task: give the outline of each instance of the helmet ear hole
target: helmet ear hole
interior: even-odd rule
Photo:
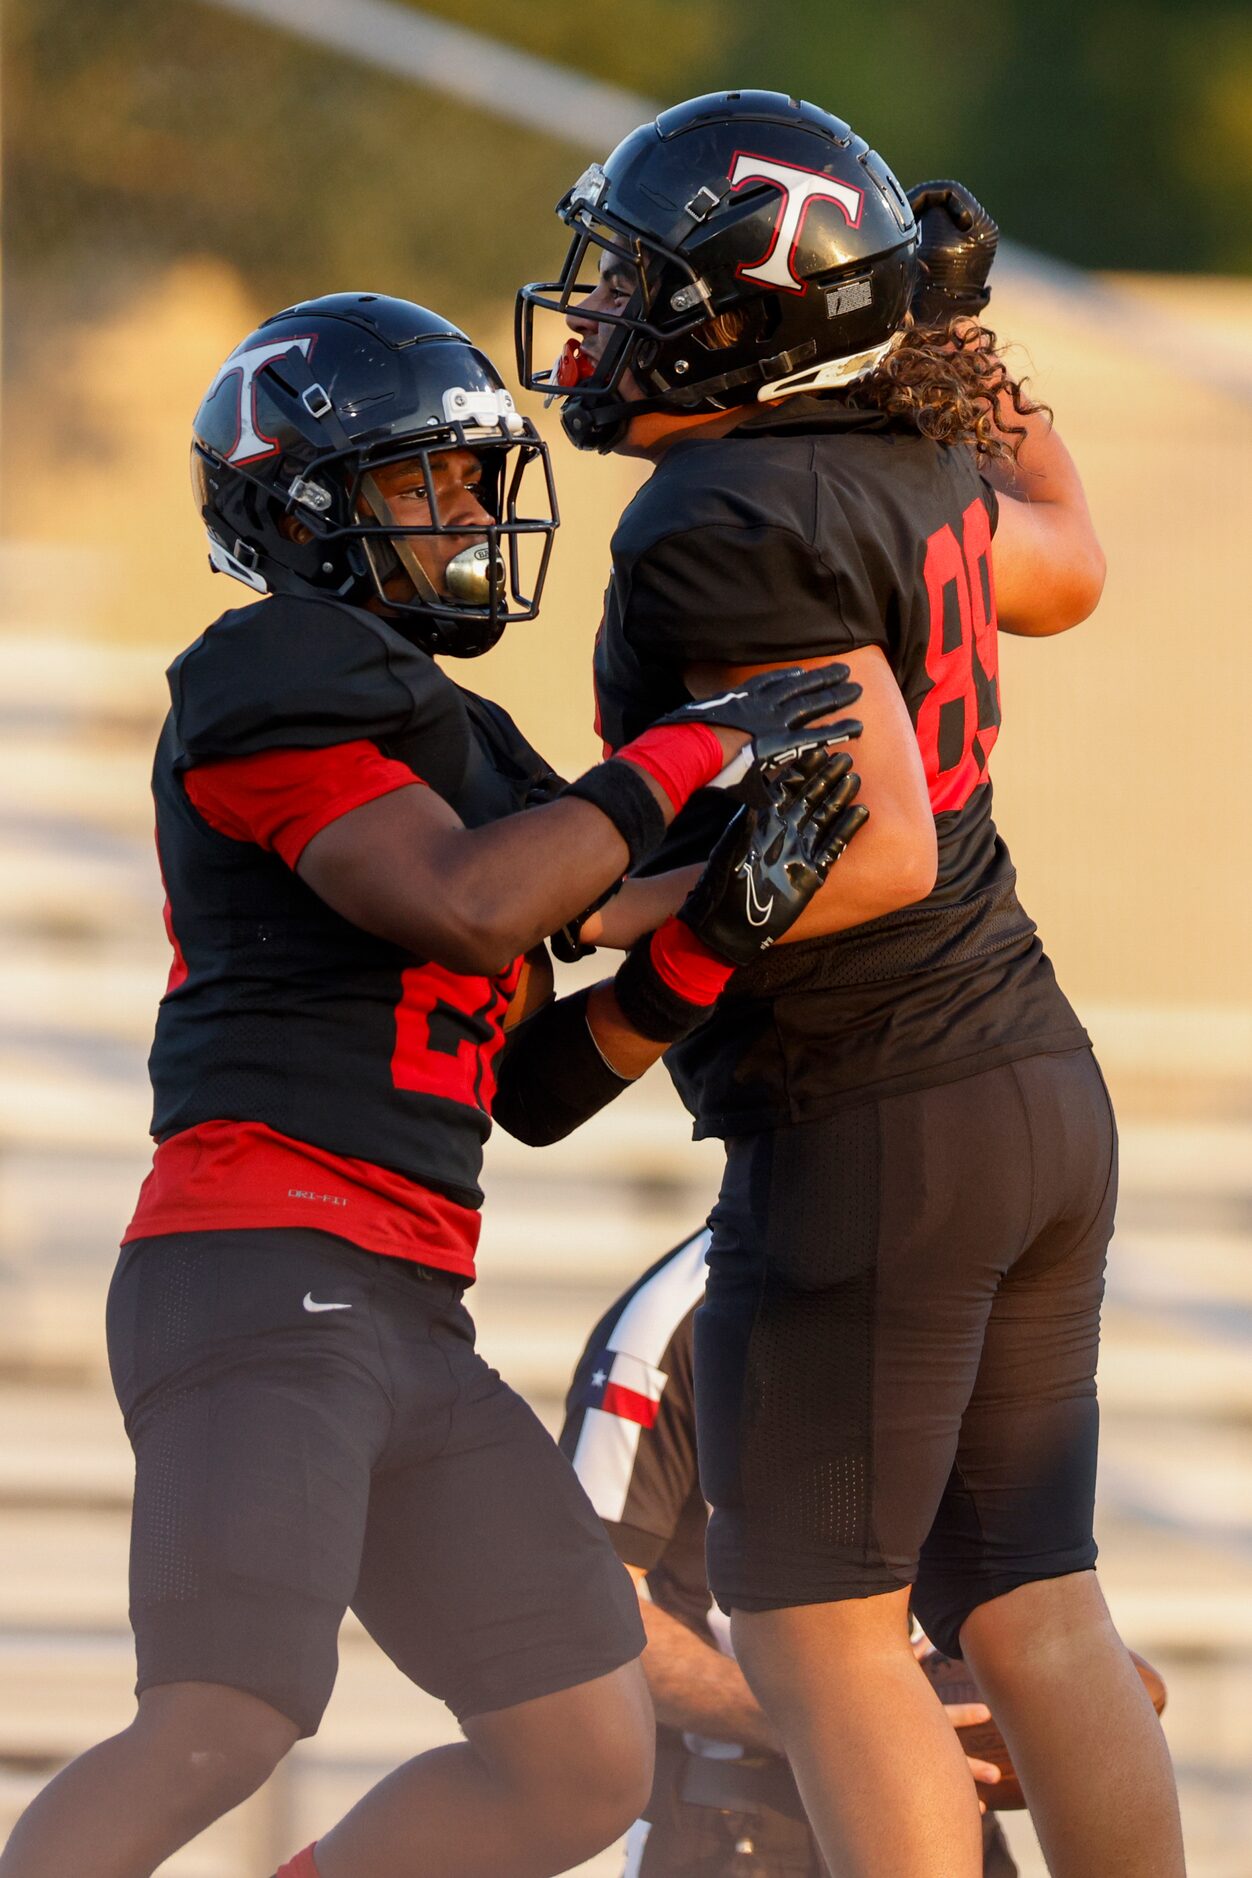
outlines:
[[[749,308],[733,308],[715,315],[691,335],[694,341],[711,351],[727,349],[739,343],[748,332],[752,322]]]

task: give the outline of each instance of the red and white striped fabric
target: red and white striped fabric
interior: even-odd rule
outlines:
[[[592,1379],[593,1386],[599,1383],[602,1389],[599,1411],[649,1428],[654,1425],[667,1379],[663,1371],[626,1352],[614,1352],[608,1372],[596,1371]]]
[[[623,1520],[642,1430],[654,1426],[668,1377],[660,1366],[678,1323],[701,1300],[706,1280],[705,1260],[710,1236],[706,1229],[689,1240],[632,1291],[603,1345],[602,1354],[588,1381],[587,1404],[573,1457],[573,1465],[598,1515],[609,1522]]]

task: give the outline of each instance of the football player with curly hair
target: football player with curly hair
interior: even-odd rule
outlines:
[[[697,1403],[712,1590],[730,1619],[739,1661],[785,1747],[828,1866],[843,1878],[974,1878],[982,1855],[973,1787],[957,1743],[906,1644],[905,1603],[948,1657],[966,1656],[1002,1725],[1053,1873],[1177,1878],[1184,1866],[1172,1771],[1162,1733],[1095,1579],[1096,1364],[1103,1271],[1117,1188],[1114,1116],[1083,1027],[1058,987],[992,818],[988,762],[1000,725],[997,630],[1039,635],[1066,630],[1095,607],[1105,571],[1075,468],[1048,418],[1014,383],[982,325],[995,224],[959,184],[926,184],[909,198],[886,165],[841,119],[793,97],[743,90],[667,109],[586,170],[557,207],[571,238],[561,276],[520,290],[517,339],[523,383],[564,399],[563,424],[577,446],[644,457],[653,472],[620,519],[595,662],[600,728],[611,750],[684,699],[720,697],[776,665],[841,657],[862,687],[863,775],[874,813],[863,840],[780,945],[735,975],[711,1016],[661,996],[668,926],[634,947],[618,980],[624,1010],[642,1031],[673,1042],[668,1061],[700,1134],[725,1138],[726,1172],[713,1216],[707,1295],[695,1321]],[[661,866],[704,856],[724,814],[705,792],[675,820]]]

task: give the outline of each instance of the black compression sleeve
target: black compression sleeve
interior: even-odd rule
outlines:
[[[643,773],[629,762],[610,759],[596,766],[567,786],[561,793],[591,802],[614,824],[628,849],[631,871],[660,846],[666,831],[666,817]]]
[[[669,1044],[685,1039],[711,1012],[711,1003],[698,1003],[684,996],[664,981],[653,962],[651,948],[653,935],[649,934],[636,941],[627,954],[614,979],[614,992],[623,1016],[636,1032],[650,1041]]]
[[[508,1035],[501,1062],[492,1116],[507,1132],[528,1145],[544,1146],[563,1138],[630,1086],[630,1079],[619,1077],[605,1062],[592,1038],[587,1021],[588,989],[545,1006]]]

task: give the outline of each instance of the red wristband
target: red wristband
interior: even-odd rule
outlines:
[[[650,729],[615,752],[616,758],[627,760],[645,771],[663,788],[676,812],[680,811],[690,796],[713,780],[725,765],[726,759],[715,731],[710,725],[694,723],[661,726]]]
[[[693,1004],[711,1006],[720,995],[735,968],[712,952],[681,919],[672,914],[652,935],[649,952],[651,962],[661,980],[669,989]]]

